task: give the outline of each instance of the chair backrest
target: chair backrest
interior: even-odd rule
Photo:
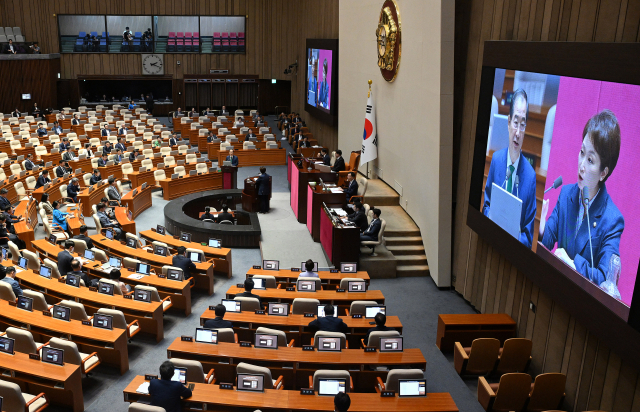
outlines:
[[[108,258],[105,251],[98,249],[94,247],[94,248],[89,249],[94,252],[94,256],[96,260],[104,263],[108,262],[109,259]]]
[[[3,410],[8,411],[21,411],[30,410],[26,408],[26,402],[19,385],[15,383],[2,380],[0,383],[0,395],[3,399]]]
[[[314,347],[318,349],[318,344],[320,336],[321,337],[325,337],[340,338],[341,344],[341,348],[345,348],[346,344],[346,335],[343,333],[339,332],[317,331],[314,336]]]
[[[27,258],[28,260],[28,269],[38,272],[40,268],[40,260],[37,254],[37,253],[31,251],[27,249],[23,249],[21,252],[23,257]]]
[[[267,288],[276,288],[277,286],[276,280],[275,276],[263,275],[256,275],[251,279],[263,279],[265,284]]]
[[[12,327],[7,327],[6,332],[7,337],[15,340],[14,345],[14,351],[22,353],[37,353],[37,346],[35,342],[32,334],[30,331],[18,328]]]
[[[166,179],[166,175],[164,171],[165,170],[158,170],[154,171],[154,178],[156,182]]]
[[[57,264],[48,258],[45,258],[43,262],[45,266],[49,267],[51,270],[51,274],[52,278],[58,279],[61,278],[59,271],[58,272]]]
[[[190,383],[205,383],[205,376],[202,365],[199,361],[192,360],[188,360],[177,358],[171,358],[171,362],[173,363],[174,367],[181,367],[187,369],[186,380]]]
[[[501,376],[499,385],[493,405],[493,410],[508,411],[518,411],[522,410],[531,390],[531,379],[530,375],[522,373],[509,373]]]
[[[173,171],[174,174],[178,174],[180,176],[185,176],[186,174],[185,167],[183,166],[176,166]]]
[[[141,263],[141,261],[137,259],[129,257],[124,257],[123,262],[123,266],[128,269],[135,270],[138,263]]]
[[[364,315],[365,314],[366,306],[376,305],[379,304],[375,301],[358,301],[356,300],[351,303],[349,312],[351,315],[356,314],[360,314]]]
[[[298,283],[301,281],[306,281],[304,282],[310,281],[314,281],[315,283],[315,287],[316,291],[322,290],[321,289],[321,282],[320,278],[316,278],[304,277],[300,278],[300,276],[296,281],[296,290],[300,290],[299,289]]]
[[[153,161],[150,159],[143,159],[141,163],[141,167],[145,167],[145,168],[149,169],[153,168]]]
[[[88,320],[89,318],[82,303],[77,302],[69,300],[61,300],[60,305],[68,307],[71,309],[70,314],[70,318],[73,319],[82,321],[84,320]]]
[[[277,335],[278,339],[278,346],[281,347],[286,347],[287,345],[287,339],[286,334],[284,331],[263,327],[258,327],[255,332],[256,334],[260,334]]]
[[[12,302],[16,302],[16,297],[12,289],[11,284],[10,286],[7,282],[1,281],[0,282],[0,299]]]
[[[129,405],[128,412],[166,412],[165,408],[150,405],[142,403],[135,402],[130,404]]]
[[[358,184],[358,186],[357,195],[362,196],[364,196],[366,192],[368,184],[368,179],[358,177],[356,180]]]
[[[264,376],[264,389],[273,389],[273,381],[271,372],[268,368],[259,366],[252,365],[244,362],[240,362],[237,366],[236,371],[237,374],[245,374],[260,375]]]
[[[353,281],[363,281],[363,279],[359,278],[343,278],[340,280],[340,284],[339,288],[343,289],[348,290],[348,282]]]
[[[218,337],[218,342],[222,342],[235,343],[235,333],[233,329],[234,328],[219,328],[221,329],[217,329]]]
[[[23,296],[29,297],[33,299],[33,309],[41,311],[48,311],[48,305],[44,296],[41,292],[28,289],[23,289]]]
[[[352,171],[357,172],[360,158],[360,153],[355,152],[351,152],[349,162],[346,166],[346,170],[348,171]]]
[[[531,358],[532,342],[530,339],[522,338],[513,338],[505,340],[496,371],[501,374],[515,372],[524,372]]]
[[[385,386],[385,390],[393,391],[398,392],[398,383],[399,379],[424,379],[424,372],[419,369],[393,369],[388,372],[386,381]]]
[[[119,282],[111,279],[101,278],[99,282],[113,285],[114,295],[122,295],[122,290],[121,290]]]
[[[345,370],[317,370],[313,376],[313,388],[317,390],[319,386],[319,379],[346,379],[346,384],[345,386],[346,392],[350,392],[350,376],[349,371]]]
[[[471,374],[485,375],[492,371],[498,358],[500,347],[500,340],[493,338],[478,338],[473,341],[471,347],[467,364],[466,371]]]
[[[371,347],[380,348],[380,339],[383,338],[400,336],[400,332],[393,330],[395,331],[375,331],[370,334],[368,339],[367,346]]]
[[[170,167],[176,166],[176,162],[174,156],[168,156],[164,158],[164,161],[165,167],[169,166]]]
[[[292,314],[317,313],[317,305],[321,303],[318,299],[302,298],[295,298],[293,301],[291,310]]]
[[[529,402],[527,406],[527,411],[541,411],[559,408],[565,393],[566,375],[561,373],[547,373],[536,376],[533,389],[530,395]]]
[[[200,163],[196,165],[196,172],[199,173],[206,173],[208,170],[207,164],[205,163]]]
[[[12,175],[19,175],[22,170],[22,168],[20,164],[19,163],[15,163],[10,166],[10,168]],[[20,146],[19,140],[18,142],[18,146]],[[13,140],[11,143],[13,147]]]
[[[82,365],[82,358],[75,342],[73,342],[55,337],[52,337],[49,342],[49,346],[53,348],[60,349],[64,350],[64,362],[77,365]]]
[[[134,290],[144,290],[151,294],[151,302],[159,302],[162,300],[161,299],[157,290],[155,287],[142,285],[136,285]]]
[[[128,325],[126,321],[125,317],[122,311],[113,309],[104,308],[100,308],[96,313],[112,316],[112,327],[120,329],[127,329]],[[101,280],[105,282],[105,279]]]
[[[234,300],[242,302],[241,305],[243,311],[253,311],[262,309],[260,305],[260,303],[257,298],[247,297],[241,297],[235,296]]]
[[[86,249],[87,249],[87,245],[85,241],[80,239],[70,239],[74,244],[74,250],[78,255],[83,256]]]

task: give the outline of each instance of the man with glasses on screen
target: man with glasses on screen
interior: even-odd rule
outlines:
[[[326,57],[323,62],[322,79],[319,90],[319,94],[318,101],[321,107],[328,109],[329,88],[327,76],[328,70],[328,65]]]
[[[210,319],[205,322],[203,326],[205,328],[212,329],[233,328],[232,321],[224,320],[223,318],[226,312],[225,306],[219,303],[215,308],[215,319]]]
[[[181,400],[192,396],[192,391],[179,382],[172,380],[175,370],[172,361],[164,361],[160,367],[160,379],[154,379],[149,382],[149,394],[151,398],[151,405],[163,408],[167,412],[180,412],[182,409]]]
[[[491,201],[492,184],[496,183],[510,193],[522,200],[522,206],[520,224],[520,242],[530,248],[532,246],[534,222],[536,213],[536,173],[527,159],[522,153],[522,149],[528,116],[528,100],[526,92],[522,89],[517,89],[512,95],[508,121],[508,127],[509,143],[508,147],[497,151],[493,154],[489,172],[487,178],[484,195],[483,214],[489,216]]]

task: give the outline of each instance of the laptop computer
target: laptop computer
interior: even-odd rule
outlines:
[[[197,252],[189,252],[189,257],[192,262],[197,263],[201,263],[201,254]]]
[[[109,257],[109,261],[101,266],[103,270],[108,271],[110,271],[114,269],[120,269],[122,264],[122,262],[121,258],[115,257]]]
[[[353,273],[357,272],[357,263],[350,263],[342,262],[341,265],[340,269],[341,273]]]
[[[77,275],[75,275],[70,273],[68,274],[67,274],[65,282],[66,284],[72,286],[77,287],[79,288],[81,284],[80,281],[80,277]]]
[[[366,292],[366,282],[364,281],[349,281],[348,284],[348,291],[351,292]]]
[[[312,271],[313,272],[318,272],[318,262],[312,262],[314,263],[314,267]],[[306,271],[305,262],[301,262],[301,271],[304,272]]]
[[[144,263],[136,263],[136,273],[145,275],[149,275],[150,273],[150,267],[148,264]]]
[[[94,327],[106,329],[111,330],[113,329],[113,318],[111,315],[99,314],[95,314],[93,318],[93,325]]]
[[[237,373],[237,391],[264,392],[264,375],[259,375],[247,374]]]
[[[322,351],[341,352],[341,338],[335,337],[324,337],[320,336],[322,337],[317,337],[318,341],[318,351]]]
[[[211,247],[217,248],[221,248],[221,239],[210,238],[208,242],[208,246]]]
[[[183,279],[183,274],[182,270],[172,269],[168,269],[167,272],[167,279],[172,280],[178,281],[182,281]]]
[[[255,334],[255,348],[261,348],[278,349],[278,335],[259,334]]]
[[[112,230],[111,229],[107,229],[105,232],[105,237],[110,240],[112,240],[114,239],[114,235]]]
[[[28,263],[28,259],[24,258],[25,257],[20,257],[18,262],[18,266],[21,268],[25,270],[27,270]]]
[[[268,270],[279,270],[279,261],[277,260],[263,260],[263,266],[262,264],[263,269]]]
[[[114,285],[110,283],[103,282],[99,282],[98,288],[98,292],[104,294],[113,296],[114,294]]]
[[[0,352],[3,352],[12,355],[14,354],[14,346],[15,342],[14,339],[6,337],[7,336],[3,336],[1,337],[0,338]]]
[[[318,395],[323,396],[335,396],[337,393],[346,391],[346,379],[319,379],[318,386]]]
[[[90,260],[94,260],[95,258],[95,254],[92,250],[86,249],[85,248],[84,257],[85,259]]]
[[[380,338],[380,352],[403,352],[403,337],[398,336],[396,337],[390,337]]]
[[[423,397],[427,396],[426,389],[426,379],[398,379],[398,389],[399,397]]]
[[[146,290],[136,289],[134,295],[134,300],[144,302],[150,303],[151,301],[151,293]]]
[[[382,305],[371,305],[365,307],[365,318],[374,318],[377,313],[382,313],[386,315],[386,306]]]
[[[217,338],[217,330],[213,329],[203,328],[196,328],[195,337],[195,341],[199,343],[203,343],[216,344],[218,343]]]
[[[241,312],[241,301],[236,301],[232,299],[222,299],[221,302],[222,305],[225,306],[227,312],[235,312],[233,313]]]
[[[324,309],[326,305],[327,304],[318,304],[317,307],[317,316],[318,318],[327,316],[325,314],[325,313]],[[333,318],[334,317],[338,317],[337,310],[334,310]]]
[[[67,307],[59,305],[54,305],[53,310],[52,316],[53,318],[62,320],[66,321],[70,321],[70,315],[71,309]]]
[[[44,277],[50,280],[52,271],[49,267],[43,265],[42,264],[39,271],[39,275]]]
[[[266,290],[266,283],[265,279],[253,277],[251,278],[254,283],[254,288],[252,289],[261,290]]]
[[[289,309],[289,305],[285,303],[268,303],[268,314],[271,315],[284,316],[288,316]]]
[[[18,296],[17,298],[17,302],[16,307],[17,307],[24,310],[31,311],[32,311],[33,305],[33,299],[25,296]]]
[[[172,378],[170,379],[173,381],[179,382],[186,386],[187,382],[186,377],[187,372],[187,368],[178,367],[174,367],[174,374]]]
[[[7,248],[2,247],[1,250],[2,255],[2,259],[3,261],[6,260],[9,252]]]
[[[164,246],[158,245],[154,245],[154,253],[155,255],[164,256],[166,257],[167,255],[167,248]]]
[[[300,291],[311,292],[315,292],[316,290],[316,281],[298,280],[297,283],[297,290]]]
[[[492,185],[491,198],[491,206],[488,217],[508,233],[517,239],[520,237],[520,227],[522,204],[522,200],[501,187],[494,182]],[[514,193],[516,191],[514,186]]]
[[[132,238],[127,238],[126,241],[126,245],[131,248],[136,249],[137,247],[137,243],[136,239]]]

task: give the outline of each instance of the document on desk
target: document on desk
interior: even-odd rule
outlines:
[[[330,188],[331,193],[343,193],[343,192],[342,188]]]
[[[149,394],[149,388],[150,382],[144,382],[136,389],[136,393],[147,394]]]
[[[334,212],[339,216],[344,217],[348,216],[347,215],[346,211],[340,208],[332,208],[334,209],[330,209]]]
[[[128,276],[126,276],[130,279],[134,279],[138,280],[142,279],[144,275],[133,273],[135,274],[131,274]]]

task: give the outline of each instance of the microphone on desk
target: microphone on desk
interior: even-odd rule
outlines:
[[[506,171],[506,176],[504,181],[502,185],[501,184],[501,188],[505,185],[510,178],[512,174],[512,172],[508,167]]]
[[[516,197],[519,197],[519,177],[520,176],[516,175],[514,180],[516,191]]]
[[[590,227],[589,210],[588,206],[589,200],[589,190],[587,186],[585,186],[582,191],[582,202],[586,209],[587,222],[589,241],[590,250],[591,258],[591,266],[592,270],[594,268],[593,253],[591,236]]]
[[[558,179],[557,177],[553,183],[552,187],[550,187],[544,191],[544,194],[553,189],[555,189],[561,186],[563,182],[562,177],[563,176],[559,176]]]

